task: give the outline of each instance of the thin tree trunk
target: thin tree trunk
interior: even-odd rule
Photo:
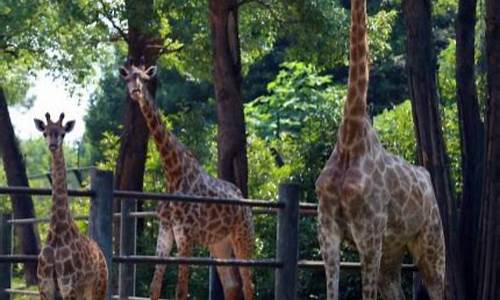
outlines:
[[[487,67],[487,90],[486,137],[486,158],[482,207],[481,211],[480,232],[478,244],[478,286],[476,299],[500,299],[500,158],[500,66],[500,3],[496,0],[486,0],[486,45]]]
[[[2,88],[0,85],[0,154],[3,160],[3,165],[7,179],[8,186],[24,186],[29,187],[25,164],[17,142],[9,114],[6,97]],[[21,253],[29,255],[38,255],[40,250],[38,236],[33,224],[23,224],[15,227],[20,243]],[[11,199],[14,218],[35,218],[35,213],[32,198],[28,195],[12,195]],[[37,263],[25,263],[24,278],[28,285],[32,285],[37,283]]]
[[[218,128],[218,174],[219,178],[235,183],[247,198],[247,186],[248,170],[246,148],[246,135],[241,87],[241,74],[240,51],[238,28],[238,4],[236,0],[209,0],[209,15],[212,37],[213,63],[213,77],[217,106]],[[223,298],[219,280],[214,268],[212,268],[211,299],[219,299]],[[233,267],[233,274],[239,278],[237,269]],[[239,294],[240,300],[243,295]]]
[[[474,57],[476,12],[476,0],[459,0],[458,13],[456,23],[456,66],[457,100],[461,140],[462,172],[463,182],[459,229],[460,243],[462,254],[464,280],[468,283],[465,287],[466,298],[471,300],[475,297],[477,281],[474,275],[475,263],[475,254],[478,236],[479,220],[483,184],[484,142],[484,125],[481,120],[475,80]]]
[[[457,224],[455,203],[452,191],[452,182],[448,166],[448,160],[445,150],[445,145],[443,140],[439,110],[439,101],[436,86],[436,58],[433,52],[432,33],[431,0],[403,0],[403,11],[407,33],[407,67],[409,82],[409,90],[412,103],[413,113],[417,142],[419,162],[425,166],[430,173],[440,210],[446,242],[446,299],[465,299],[461,264],[458,246],[457,233]]]
[[[121,143],[115,171],[115,188],[122,190],[142,191],[149,134],[148,128],[137,103],[134,103],[127,93],[125,104],[125,114],[123,122],[123,133],[121,137]],[[126,7],[128,23],[128,56],[134,64],[138,65],[143,55],[147,65],[154,64],[158,56],[158,48],[147,47],[156,40],[152,37],[155,31],[152,24],[156,24],[150,20],[154,14],[153,0],[127,0]],[[115,222],[114,231],[115,242],[114,247],[116,253],[119,253],[120,229],[119,223]],[[153,97],[156,92],[156,79],[149,81],[148,88]],[[117,199],[114,204],[116,212],[121,210],[121,201]],[[138,237],[142,229],[142,223],[138,223],[137,227]],[[141,210],[141,202],[138,202],[138,210]],[[131,267],[127,272],[132,272]]]

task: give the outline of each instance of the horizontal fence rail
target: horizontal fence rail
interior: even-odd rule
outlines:
[[[184,264],[206,266],[253,266],[260,267],[281,268],[282,263],[273,259],[250,260],[232,259],[222,259],[199,257],[167,257],[145,256],[140,256],[137,255],[133,256],[112,256],[112,263],[125,263],[138,264],[142,263],[149,264]],[[38,255],[0,255],[0,263],[10,262],[11,263],[15,263],[38,262]]]
[[[298,268],[309,269],[324,269],[324,262],[322,261],[306,260],[299,260],[297,264]],[[361,269],[361,263],[359,262],[340,262],[340,268],[343,270],[350,271],[354,270],[357,271]],[[411,272],[415,272],[417,271],[417,267],[413,264],[402,264],[401,269],[403,271]]]
[[[21,224],[42,223],[46,223],[50,222],[50,217],[41,217],[39,218],[27,218],[13,219],[7,220],[7,223],[12,224]],[[157,215],[156,211],[139,211],[135,212],[130,212],[127,217],[138,218],[143,218],[156,217]],[[256,208],[251,211],[256,215],[263,214],[277,214],[278,209],[272,208]],[[301,209],[299,207],[299,214],[306,216],[313,216],[317,215],[317,211],[309,208]],[[87,221],[89,218],[89,216],[83,215],[77,215],[73,216],[73,220],[83,221]],[[119,219],[122,217],[121,213],[115,213],[112,217]]]
[[[138,264],[142,263],[151,264],[184,264],[204,266],[208,266],[212,265],[219,266],[250,266],[276,268],[280,268],[282,263],[273,259],[250,260],[228,259],[219,259],[199,257],[167,257],[145,256],[112,256],[112,262],[117,263],[129,263]],[[12,255],[8,256],[0,256],[0,262],[20,263],[31,262],[36,262],[39,258],[35,255]],[[305,269],[323,269],[324,265],[323,261],[307,260],[298,260],[297,267]],[[341,262],[340,265],[341,269],[346,270],[360,270],[361,266],[361,262]],[[403,271],[416,272],[418,268],[413,264],[402,264],[401,268]]]
[[[285,204],[278,202],[274,202],[262,200],[234,199],[225,198],[209,197],[192,196],[172,194],[156,193],[144,192],[126,191],[116,190],[113,194],[115,198],[128,199],[138,199],[158,201],[165,201],[188,202],[208,204],[219,204],[230,205],[247,206],[256,207],[279,208],[283,208]]]
[[[6,289],[5,291],[10,294],[24,295],[30,297],[34,297],[39,298],[40,294],[38,293],[40,292],[27,290],[17,289]],[[131,300],[147,300],[151,298],[141,297],[129,296],[128,299]],[[113,299],[123,299],[118,295],[114,295],[110,297]],[[162,300],[168,300],[166,299],[159,299]]]
[[[282,263],[273,259],[250,260],[234,259],[219,259],[215,258],[193,257],[167,257],[145,256],[113,256],[112,261],[116,263],[130,263],[137,264],[141,263],[162,264],[184,264],[204,266],[237,266],[248,267],[252,266],[255,267],[278,268],[282,268]]]
[[[237,205],[242,206],[260,207],[269,208],[264,213],[273,213],[277,209],[281,209],[285,206],[283,203],[264,200],[238,199],[193,196],[189,195],[182,195],[161,193],[145,192],[114,190],[112,195],[116,198],[127,199],[137,199],[157,201],[166,201],[185,202],[217,204]],[[24,194],[44,196],[52,196],[52,190],[44,188],[32,188],[20,186],[10,186],[8,187],[0,187],[0,194]],[[92,190],[75,190],[71,189],[67,191],[69,196],[78,197],[94,197],[96,193]],[[317,204],[313,203],[299,203],[299,212],[307,214],[317,210]]]
[[[33,188],[17,186],[11,186],[9,187],[0,187],[0,194],[24,194],[33,195],[48,196],[52,195],[52,190],[44,188]],[[94,197],[95,195],[94,191],[90,190],[73,190],[71,189],[67,191],[69,196],[80,197]]]

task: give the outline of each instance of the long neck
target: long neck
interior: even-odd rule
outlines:
[[[67,224],[72,223],[72,218],[69,210],[68,199],[66,175],[66,167],[62,147],[59,147],[58,149],[52,152],[52,163],[51,167],[52,183],[52,205],[51,226],[56,227],[60,225],[67,226]]]
[[[350,40],[349,76],[348,87],[348,94],[346,103],[344,109],[344,118],[358,118],[366,116],[367,99],[368,81],[369,75],[367,31],[367,23],[366,0],[351,0],[351,17]]]
[[[151,96],[146,90],[145,92],[145,99],[139,101],[141,110],[145,119],[151,135],[153,138],[160,156],[165,174],[168,182],[170,192],[174,192],[178,190],[182,177],[187,174],[183,174],[189,168],[184,168],[185,164],[189,164],[195,168],[199,165],[182,143],[178,140],[174,134],[167,130],[161,119],[159,112],[156,109]]]

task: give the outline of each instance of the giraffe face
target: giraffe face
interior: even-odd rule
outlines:
[[[49,150],[52,152],[62,147],[63,141],[65,134],[73,130],[75,122],[74,120],[66,122],[66,123],[63,127],[62,123],[64,116],[62,112],[57,122],[52,122],[50,118],[50,114],[46,113],[45,118],[46,116],[47,123],[45,124],[42,120],[34,119],[35,125],[38,130],[42,132],[48,145]]]
[[[127,89],[130,96],[134,101],[138,102],[142,99],[144,99],[145,90],[146,86],[146,82],[151,79],[156,75],[157,66],[151,66],[145,70],[145,66],[142,64],[139,66],[131,65],[128,67],[120,67],[119,71],[120,75],[125,81],[127,85]]]

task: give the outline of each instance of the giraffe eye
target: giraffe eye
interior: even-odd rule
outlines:
[[[64,132],[62,135],[62,138],[66,137],[65,136]]]
[[[43,136],[46,137],[47,137],[47,135],[44,131]]]

